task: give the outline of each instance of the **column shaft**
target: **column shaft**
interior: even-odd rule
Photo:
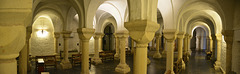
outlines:
[[[137,43],[136,45],[136,49],[134,53],[133,69],[133,74],[146,74],[147,72],[147,48],[148,44],[143,44]]]
[[[83,54],[82,52],[82,57],[81,70],[81,74],[89,74],[89,40],[82,40],[83,43],[82,44],[83,48],[82,46],[83,51],[82,49]]]
[[[117,36],[115,36],[115,39],[116,43],[115,41],[116,46],[115,44],[116,50],[116,54],[115,52],[114,58],[119,59],[119,41]]]
[[[183,46],[182,42],[183,44],[183,39],[182,38],[178,38],[178,59],[181,59],[182,57],[182,51],[183,53],[182,49],[182,44]]]

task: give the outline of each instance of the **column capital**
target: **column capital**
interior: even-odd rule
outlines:
[[[103,33],[94,33],[94,39],[102,38],[104,35]]]
[[[60,36],[60,32],[54,32],[54,34],[55,38],[59,38]]]
[[[129,37],[129,33],[123,33],[125,32],[121,33],[116,33],[115,35],[119,38],[125,38]]]
[[[222,34],[214,34],[216,35],[216,39],[219,41],[220,40],[222,40]]]
[[[224,40],[227,42],[225,43],[229,43],[232,44],[233,40],[234,30],[225,30],[221,33],[224,35]]]
[[[177,34],[177,38],[184,38],[185,36],[185,32],[180,32]]]
[[[88,40],[93,36],[95,29],[91,28],[78,28],[77,31],[79,35],[79,38],[82,40]]]
[[[175,40],[177,36],[176,36],[178,32],[176,29],[165,29],[163,30],[164,36],[167,40],[168,41],[174,41]]]
[[[139,43],[146,43],[150,42],[153,38],[156,31],[159,29],[160,25],[156,22],[155,22],[148,20],[137,20],[133,21],[123,23],[125,24],[124,26],[127,30],[128,28],[129,34],[133,40],[134,40]]]
[[[63,31],[62,34],[63,34],[63,38],[70,38],[71,31]]]

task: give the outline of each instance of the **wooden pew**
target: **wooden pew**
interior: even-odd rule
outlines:
[[[99,52],[99,55],[102,59],[102,61],[113,60],[114,60],[114,52],[112,51],[101,51],[103,52]]]

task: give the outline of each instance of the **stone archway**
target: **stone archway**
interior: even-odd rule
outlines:
[[[114,40],[115,42],[114,33],[114,28],[112,24],[107,25],[104,29],[104,35],[102,41],[103,39],[102,43],[103,47],[102,45],[103,48],[103,51],[111,51],[115,49],[115,44]]]

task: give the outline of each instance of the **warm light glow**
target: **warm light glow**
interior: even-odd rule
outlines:
[[[46,37],[48,34],[48,32],[44,30],[41,30],[37,31],[37,36],[40,37]]]

